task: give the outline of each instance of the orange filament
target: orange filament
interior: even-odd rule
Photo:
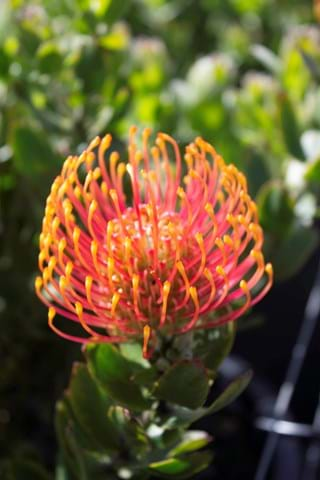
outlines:
[[[135,273],[132,277],[132,282],[133,298],[135,313],[139,316],[140,314],[138,306],[139,290],[139,276],[136,274]]]
[[[216,271],[217,273],[225,278],[226,278],[226,275],[224,270],[222,266],[218,265],[216,268]]]
[[[130,238],[126,237],[124,243],[125,252],[124,255],[124,259],[125,265],[127,269],[130,276],[132,276],[133,273],[131,263],[132,246]]]
[[[90,249],[93,262],[95,269],[99,277],[103,276],[102,275],[101,268],[99,264],[98,257],[98,243],[96,240],[92,240]]]
[[[146,360],[147,359],[149,358],[148,349],[148,344],[150,339],[151,333],[151,329],[149,325],[145,325],[143,329],[143,356]]]
[[[72,235],[75,251],[76,255],[79,259],[83,266],[89,269],[88,263],[85,261],[80,251],[80,236],[81,232],[79,227],[75,227]]]
[[[92,223],[93,221],[93,216],[96,211],[97,211],[98,207],[97,201],[93,200],[90,205],[89,209],[88,220],[88,228],[92,237],[92,238],[97,239],[95,232],[95,230]]]
[[[165,281],[163,285],[162,300],[162,307],[160,321],[160,326],[164,325],[166,317],[167,311],[168,302],[168,298],[170,291],[171,287],[171,283],[169,281]]]
[[[205,268],[203,273],[210,285],[210,293],[207,301],[202,307],[203,311],[204,310],[211,304],[215,297],[216,293],[216,287],[214,281],[213,276],[211,272],[208,268]]]
[[[221,238],[216,238],[215,243],[215,244],[219,249],[221,253],[222,257],[222,266],[225,266],[227,261],[226,253],[224,243]]]
[[[226,296],[228,292],[229,288],[229,280],[226,273],[224,269],[221,265],[219,265],[216,267],[216,271],[222,278],[223,276],[224,283],[223,287],[223,291],[215,307],[222,303],[223,300]]]
[[[273,280],[273,268],[271,264],[272,263],[268,263],[267,265],[266,263],[265,270],[267,274],[268,274],[271,279],[272,282]]]
[[[78,317],[80,323],[82,327],[88,334],[92,336],[91,340],[94,341],[94,339],[99,337],[99,334],[92,329],[85,321],[83,313],[83,307],[81,303],[80,302],[76,302],[75,305],[75,311]]]
[[[215,238],[218,228],[217,222],[216,219],[214,212],[213,206],[211,204],[207,203],[204,208],[206,212],[210,218],[212,222],[213,226],[212,234],[213,238]]]
[[[264,268],[264,263],[263,256],[261,252],[256,250],[252,250],[250,253],[251,256],[256,260],[259,271],[260,269],[263,270]]]
[[[62,267],[63,269],[64,264],[63,259],[64,251],[66,247],[67,243],[66,238],[63,237],[59,242],[58,245],[58,259],[59,263]]]
[[[108,254],[111,255],[112,255],[111,241],[113,233],[113,225],[112,221],[109,221],[107,224],[106,241],[107,248],[108,250]]]
[[[72,262],[70,261],[69,261],[66,266],[65,272],[65,276],[66,276],[68,282],[70,281],[71,273],[72,275],[73,267],[74,267]]]
[[[120,300],[120,296],[119,292],[115,292],[112,297],[111,308],[111,314],[113,318],[115,316],[115,312],[118,304]]]
[[[190,203],[183,188],[179,186],[177,190],[177,194],[184,204],[186,205],[188,217],[188,224],[191,224],[192,220],[192,211]]]
[[[40,294],[41,289],[43,285],[43,281],[41,277],[37,276],[39,277],[36,277],[35,282],[35,288],[38,295]]]
[[[193,328],[199,317],[200,307],[198,296],[197,288],[193,286],[189,288],[189,292],[193,302],[194,306],[194,313],[192,318],[190,322],[188,323],[182,328],[181,333],[185,332]]]
[[[201,260],[200,264],[199,271],[202,272],[204,268],[206,260],[206,253],[205,251],[203,238],[202,234],[198,232],[198,233],[195,234],[195,238],[198,244],[200,250],[201,256]]]
[[[91,306],[92,304],[92,299],[91,295],[93,279],[91,276],[86,276],[85,280],[85,284],[86,294],[88,300],[90,304]]]
[[[120,220],[120,224],[122,228],[122,232],[124,236],[126,232],[125,230],[125,227],[122,216],[121,210],[120,208],[118,195],[116,191],[117,190],[111,189],[109,192],[110,197],[111,197],[115,207],[118,218]]]
[[[245,280],[241,280],[239,285],[241,289],[244,293],[246,297],[246,300],[244,306],[243,304],[242,310],[245,311],[249,308],[251,297],[250,290],[249,290],[247,282]]]
[[[43,264],[47,257],[45,252],[42,250],[39,255],[38,258],[38,265],[40,270],[43,271]]]
[[[53,324],[53,321],[56,315],[56,311],[54,307],[50,306],[48,310],[48,323],[50,327],[52,330],[56,331],[56,330]]]
[[[178,261],[176,265],[179,272],[182,278],[183,278],[185,291],[185,298],[183,303],[187,303],[185,302],[189,299],[190,291],[189,292],[190,285],[189,280],[186,274],[185,268],[182,262],[183,261]]]
[[[113,278],[115,266],[115,262],[114,258],[110,257],[108,257],[107,262],[107,274],[110,286],[114,287],[113,286]]]

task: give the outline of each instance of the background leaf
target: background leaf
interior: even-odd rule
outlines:
[[[284,280],[289,278],[298,272],[301,267],[312,254],[319,245],[319,236],[317,232],[309,228],[297,226],[291,230],[289,236],[281,242],[276,251],[272,257],[272,261],[275,271],[275,277],[279,280]]]
[[[260,191],[257,200],[260,221],[263,227],[269,232],[277,236],[282,237],[286,235],[292,224],[294,219],[293,201],[285,187],[281,184],[277,182],[271,182],[264,185],[264,186]]]
[[[56,168],[57,168],[60,163],[59,157],[55,155],[49,144],[47,142],[44,132],[37,131],[26,127],[18,127],[14,132],[12,144],[16,168],[22,174],[32,178],[37,177],[41,174],[43,175],[47,173],[48,167],[51,171]]]
[[[282,95],[279,100],[280,108],[280,114],[283,132],[284,139],[288,148],[288,151],[296,158],[304,160],[304,154],[300,142],[301,131],[300,130],[294,109],[289,99],[286,95]]]

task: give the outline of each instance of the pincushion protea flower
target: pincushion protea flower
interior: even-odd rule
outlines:
[[[36,280],[36,293],[49,308],[49,326],[62,337],[81,343],[94,342],[119,342],[142,338],[144,356],[149,356],[148,343],[153,333],[160,331],[166,335],[182,334],[192,329],[207,329],[235,320],[265,295],[272,283],[272,266],[265,263],[262,252],[263,232],[258,223],[256,206],[248,194],[246,180],[234,165],[228,165],[209,143],[199,138],[186,147],[183,166],[177,143],[166,133],[158,133],[154,146],[148,147],[151,130],[145,129],[142,135],[141,150],[136,143],[136,128],[132,127],[130,133],[128,163],[121,162],[118,152],[111,151],[106,162],[106,153],[111,147],[111,135],[94,139],[82,155],[68,157],[48,196],[40,241],[39,267],[42,273]],[[80,324],[88,336],[74,336],[59,330],[53,321],[56,313]]]

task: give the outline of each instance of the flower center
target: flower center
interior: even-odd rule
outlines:
[[[184,283],[182,277],[177,272],[177,264],[181,257],[188,257],[188,252],[191,253],[192,242],[186,240],[184,220],[175,212],[163,211],[157,207],[153,208],[148,204],[140,204],[138,213],[135,208],[128,208],[120,217],[108,221],[107,236],[106,240],[108,259],[108,265],[112,264],[112,270],[109,274],[111,289],[106,292],[108,296],[118,292],[122,300],[117,307],[116,317],[125,319],[133,325],[140,319],[142,328],[147,322],[151,327],[156,326],[167,317],[172,322],[170,307],[174,305],[180,296],[185,294],[176,290]],[[177,293],[169,300],[169,291]],[[134,310],[127,308],[130,303],[134,305]]]
[[[110,240],[110,251],[130,268],[130,263],[135,273],[141,273],[146,269],[151,269],[152,273],[158,273],[160,280],[165,273],[167,279],[167,270],[172,268],[173,263],[185,248],[182,243],[184,228],[178,214],[174,212],[161,212],[158,207],[153,210],[148,204],[139,205],[139,214],[132,208],[128,208],[121,217],[111,220],[111,228],[112,232]],[[129,252],[128,244],[129,242],[131,252]],[[134,254],[134,259],[130,254]]]

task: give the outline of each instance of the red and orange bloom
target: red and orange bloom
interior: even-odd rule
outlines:
[[[67,158],[60,174],[53,183],[47,202],[40,241],[39,267],[42,273],[36,280],[36,293],[49,308],[49,326],[62,337],[81,343],[94,342],[123,342],[132,339],[143,339],[144,355],[148,356],[148,341],[155,332],[160,331],[165,335],[182,334],[192,329],[212,328],[236,319],[264,296],[272,284],[272,266],[265,263],[262,252],[263,232],[258,222],[256,206],[248,194],[245,176],[233,165],[227,165],[210,144],[199,138],[187,146],[183,164],[177,143],[168,134],[158,133],[154,146],[149,147],[150,129],[143,130],[140,149],[136,142],[136,128],[131,127],[127,163],[121,161],[118,152],[111,151],[111,135],[95,139],[81,155]],[[81,325],[87,336],[74,336],[60,330],[54,323],[56,313]]]

